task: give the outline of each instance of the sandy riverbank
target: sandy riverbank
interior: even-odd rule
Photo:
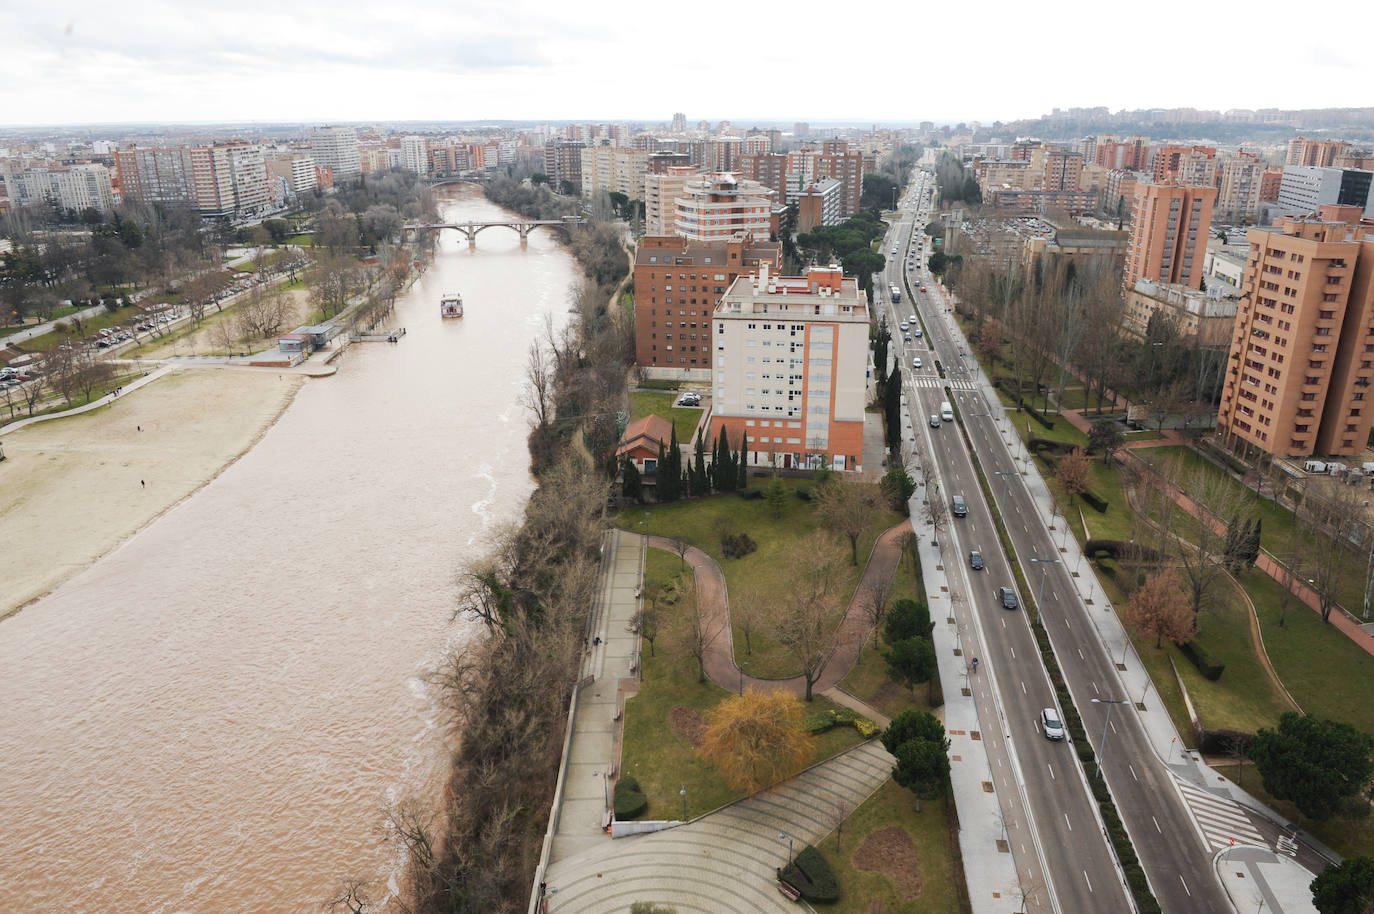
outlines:
[[[6,458],[0,470],[0,619],[56,587],[215,477],[236,458],[246,452],[277,419],[306,380],[300,376],[209,367],[174,373],[91,414],[37,424],[4,436]]]

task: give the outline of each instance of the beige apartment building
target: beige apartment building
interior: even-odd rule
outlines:
[[[1243,153],[1224,160],[1221,167],[1220,186],[1216,208],[1217,215],[1227,219],[1251,220],[1258,216],[1261,188],[1265,167],[1256,157]]]
[[[767,241],[776,230],[773,214],[774,192],[769,188],[751,181],[742,180],[730,173],[714,173],[690,178],[684,183],[682,193],[676,200],[674,232],[692,240],[724,240],[742,231],[756,241]]]
[[[1249,253],[1218,417],[1218,429],[1230,446],[1250,445],[1278,457],[1353,456],[1363,452],[1369,435],[1374,398],[1369,395],[1374,374],[1374,239],[1366,238],[1358,207],[1324,206],[1316,217],[1289,218],[1276,228],[1249,230]]]
[[[734,448],[747,437],[749,465],[816,469],[824,459],[836,470],[860,471],[863,459],[863,432],[868,350],[869,314],[866,299],[853,278],[843,277],[839,267],[811,267],[803,278],[776,276],[762,263],[756,274],[737,277],[716,308],[713,321],[713,395],[711,434],[717,440],[724,427]]]
[[[596,146],[581,149],[581,193],[584,198],[590,199],[601,191],[622,193],[629,199],[639,199],[644,189],[644,183],[651,154],[648,150],[613,146]]]
[[[1182,284],[1194,289],[1200,286],[1210,222],[1217,193],[1216,188],[1163,184],[1142,184],[1137,186],[1133,201],[1131,229],[1123,278],[1123,288],[1131,288],[1142,278],[1165,284]]]
[[[1171,319],[1181,338],[1189,345],[1195,343],[1203,348],[1224,349],[1229,345],[1239,301],[1234,294],[1221,294],[1220,290],[1206,293],[1181,285],[1161,284],[1142,278],[1132,287],[1125,290],[1123,297],[1124,311],[1122,329],[1125,335],[1138,341],[1147,341],[1150,319],[1159,313]]]
[[[666,167],[660,173],[646,173],[642,195],[645,206],[644,231],[646,236],[676,234],[677,200],[684,195],[686,184],[701,175],[699,167],[688,165],[674,165]]]

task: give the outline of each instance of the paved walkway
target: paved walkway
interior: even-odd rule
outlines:
[[[805,771],[781,785],[722,808],[676,828],[636,837],[604,842],[548,868],[547,879],[550,914],[625,912],[635,900],[668,904],[680,912],[757,912],[763,914],[797,912],[798,906],[784,898],[776,889],[776,870],[787,862],[790,834],[793,852],[817,842],[835,828],[832,810],[837,802],[855,809],[888,779],[893,761],[878,741],[872,740]]]

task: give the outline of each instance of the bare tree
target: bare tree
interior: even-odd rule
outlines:
[[[1278,627],[1282,628],[1286,627],[1286,612],[1295,595],[1293,591],[1295,583],[1303,579],[1306,556],[1309,552],[1305,525],[1296,519],[1288,529],[1279,559],[1281,568],[1280,583],[1282,591],[1279,601]]]
[[[857,541],[867,528],[876,507],[876,499],[870,487],[856,483],[837,481],[821,488],[819,494],[818,515],[823,526],[847,537],[851,548],[851,564],[857,566]]]
[[[228,355],[232,355],[237,337],[235,331],[235,324],[228,316],[218,317],[210,331],[210,335],[214,346]]]
[[[836,799],[827,809],[827,817],[834,828],[836,833],[836,847],[837,851],[841,850],[843,825],[853,811],[852,804],[842,799]]]
[[[318,259],[311,275],[311,305],[319,309],[326,317],[339,313],[346,308],[351,298],[361,290],[363,285],[363,272],[357,261],[351,256],[339,254],[329,254]]]
[[[873,639],[873,647],[877,647],[879,643],[879,631],[886,616],[893,585],[891,578],[884,577],[880,579],[864,591],[862,605],[865,620],[872,633]]]
[[[805,700],[811,702],[813,687],[838,649],[837,627],[843,611],[837,593],[838,557],[831,541],[819,530],[797,543],[789,557],[791,567],[795,569],[791,585],[775,602],[771,613],[775,637],[789,651],[800,670],[806,684]]]
[[[947,507],[943,499],[938,496],[928,498],[923,508],[923,520],[932,527],[931,542],[932,546],[938,545],[938,535],[947,525],[949,516]]]
[[[240,335],[246,339],[269,339],[278,335],[282,329],[289,310],[286,294],[281,288],[260,286],[253,289],[237,307],[237,318]]]
[[[73,395],[77,389],[75,363],[79,343],[63,342],[55,344],[43,353],[43,363],[47,385],[65,400],[68,406],[72,405]]]
[[[113,369],[109,362],[96,358],[91,350],[83,349],[75,355],[72,365],[72,379],[77,389],[81,391],[85,402],[90,402],[94,390],[113,376]]]
[[[1200,467],[1182,474],[1180,488],[1198,507],[1198,516],[1195,520],[1185,512],[1176,512],[1171,530],[1175,554],[1195,615],[1210,607],[1216,583],[1225,575],[1226,519],[1239,515],[1244,501],[1243,493],[1226,477],[1219,474],[1209,474]]]
[[[1364,530],[1360,523],[1362,512],[1362,493],[1355,487],[1332,483],[1319,495],[1310,489],[1298,510],[1298,522],[1306,528],[1309,537],[1318,547],[1312,550],[1309,565],[1310,582],[1317,595],[1323,622],[1328,622],[1352,564],[1351,544],[1365,540]]]
[[[685,554],[692,546],[691,540],[679,534],[672,537],[670,541],[674,552],[679,555],[681,569],[685,569]]]
[[[656,595],[647,601],[642,609],[637,610],[631,617],[626,626],[626,630],[639,636],[650,645],[650,658],[654,657],[654,644],[659,631],[660,609]]]
[[[346,914],[367,914],[375,909],[370,890],[370,882],[354,877],[344,880],[321,904],[321,909],[332,914],[339,912]]]
[[[698,604],[695,583],[690,581],[684,584],[682,602],[686,609],[680,617],[685,628],[683,639],[689,654],[696,660],[698,667],[698,682],[702,683],[706,681],[704,658],[721,633],[721,625],[711,619],[701,611]]]
[[[765,601],[755,589],[746,587],[737,594],[730,602],[730,612],[732,623],[739,629],[745,640],[746,654],[752,656],[752,635],[757,632],[762,621],[761,607],[765,606]]]

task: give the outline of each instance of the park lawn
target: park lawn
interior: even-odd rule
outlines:
[[[1242,579],[1255,604],[1267,653],[1274,668],[1290,693],[1306,713],[1348,722],[1363,732],[1374,734],[1374,704],[1368,700],[1368,684],[1374,677],[1374,657],[1333,627],[1322,622],[1319,614],[1293,597],[1289,599],[1283,626],[1279,625],[1282,590],[1280,585],[1262,571],[1250,570],[1243,573]],[[1265,725],[1272,726],[1278,722],[1276,718]]]
[[[678,394],[674,392],[663,393],[657,392],[635,391],[630,393],[631,407],[630,421],[635,421],[651,414],[655,414],[672,422],[675,428],[679,444],[683,452],[683,462],[684,468],[692,454],[690,445],[703,412],[702,407],[675,407]]]
[[[287,245],[291,245],[303,248],[314,248],[314,242],[313,235],[308,234],[300,235],[287,237],[283,243]]]
[[[632,532],[682,538],[708,552],[722,567],[727,582],[727,598],[732,604],[741,599],[764,599],[787,592],[793,570],[791,549],[819,526],[815,504],[795,497],[796,490],[814,485],[808,480],[783,480],[790,494],[777,518],[765,499],[745,499],[733,493],[627,510],[616,517],[616,525]],[[899,513],[883,507],[875,512],[858,544],[859,566],[848,564],[849,542],[836,534],[833,541],[841,562],[836,588],[838,613],[848,606],[877,536],[903,519]],[[748,640],[754,649],[747,654],[750,674],[762,678],[786,678],[800,673],[792,656],[760,624]],[[717,523],[729,523],[736,532],[748,534],[758,546],[756,551],[740,559],[726,559],[721,550]],[[747,644],[736,613],[732,613],[732,637],[737,649]]]
[[[687,789],[689,816],[696,817],[745,796],[744,792],[728,785],[709,764],[699,758],[690,742],[669,722],[674,708],[683,707],[703,714],[734,693],[711,682],[699,683],[697,662],[686,650],[683,630],[665,621],[655,642],[653,656],[643,651],[643,681],[637,694],[627,700],[620,772],[636,777],[650,804],[642,819],[675,819],[681,817],[681,788]],[[853,727],[836,727],[813,738],[815,749],[808,765],[823,761],[864,741]],[[651,592],[677,573],[678,556],[651,548],[646,559],[646,585]],[[806,714],[840,707],[819,695],[804,709]]]
[[[1204,726],[1209,730],[1228,729],[1252,733],[1262,727],[1274,725],[1282,713],[1292,708],[1270,681],[1255,650],[1250,628],[1249,609],[1243,592],[1230,578],[1222,578],[1217,587],[1217,600],[1199,616],[1199,631],[1193,642],[1203,648],[1213,662],[1226,665],[1222,676],[1215,682],[1206,680],[1180,652],[1175,652],[1174,660]]]
[[[818,846],[836,874],[841,898],[835,903],[813,905],[816,911],[837,914],[867,914],[878,909],[885,914],[924,914],[928,912],[967,912],[971,910],[958,845],[952,840],[951,811],[948,798],[922,802],[918,813],[913,795],[890,779],[848,817],[838,835],[833,831]],[[875,833],[897,828],[909,837],[915,853],[915,893],[904,891],[901,884],[879,870],[861,869],[854,863],[867,839]]]
[[[870,634],[856,664],[839,684],[841,688],[891,719],[906,710],[930,710],[928,685],[918,685],[914,692],[890,679],[883,654],[889,646],[880,638],[876,647]],[[919,568],[913,573],[910,562],[903,558],[894,579],[889,605],[900,599],[911,599],[924,604],[923,581]]]

